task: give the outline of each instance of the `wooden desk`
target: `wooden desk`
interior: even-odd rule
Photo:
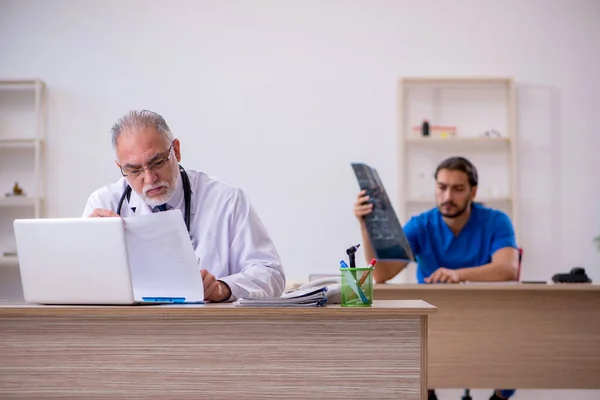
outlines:
[[[429,342],[428,383],[430,388],[541,388],[600,389],[600,285],[557,285],[494,283],[488,284],[430,285],[402,284],[375,285],[374,299],[421,299],[437,306],[439,312],[429,319]]]
[[[310,399],[426,399],[427,316],[436,312],[436,307],[421,301],[377,301],[372,308],[342,308],[338,306],[299,309],[237,308],[230,304],[147,306],[66,306],[0,305],[0,398],[123,399]]]

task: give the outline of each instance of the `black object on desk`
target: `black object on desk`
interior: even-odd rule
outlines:
[[[352,268],[356,268],[355,257],[357,249],[360,247],[360,244],[359,244],[355,246],[352,246],[346,250],[346,252],[349,257],[349,267]]]
[[[364,217],[366,227],[372,247],[378,260],[388,260],[415,261],[414,254],[388,197],[384,187],[376,170],[366,164],[360,163],[352,163],[351,165],[356,176],[360,189],[365,191],[370,198],[369,202],[373,204],[373,211]]]
[[[346,252],[349,257],[349,268],[353,269],[352,274],[356,280],[356,271],[354,270],[356,267],[356,253],[357,249],[361,246],[359,244],[355,246],[352,246],[346,250]]]
[[[569,273],[560,273],[556,274],[552,277],[552,281],[556,283],[592,283],[591,279],[587,275],[584,268],[580,267],[573,267]]]

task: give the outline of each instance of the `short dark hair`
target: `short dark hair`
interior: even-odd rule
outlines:
[[[473,164],[470,161],[463,157],[450,157],[439,164],[435,171],[434,178],[437,179],[438,174],[440,170],[445,169],[449,170],[462,171],[467,175],[470,186],[474,187],[478,185],[478,178],[477,171]]]

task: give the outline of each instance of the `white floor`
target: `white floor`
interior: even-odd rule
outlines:
[[[510,400],[600,400],[600,390],[524,390],[518,390]],[[464,391],[456,389],[439,389],[435,391],[439,400],[461,400]],[[492,394],[492,390],[479,389],[471,390],[471,396],[473,400],[488,400]]]

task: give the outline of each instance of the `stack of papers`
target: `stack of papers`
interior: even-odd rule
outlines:
[[[324,306],[327,301],[327,293],[328,289],[325,285],[324,287],[315,287],[291,291],[283,294],[281,297],[261,298],[241,298],[234,302],[234,305],[240,307],[319,307]]]
[[[159,301],[172,298],[183,298],[186,303],[202,303],[204,299],[203,283],[199,268],[199,261],[195,253],[184,221],[179,210],[172,210],[162,212],[125,218],[125,237],[135,301]]]

